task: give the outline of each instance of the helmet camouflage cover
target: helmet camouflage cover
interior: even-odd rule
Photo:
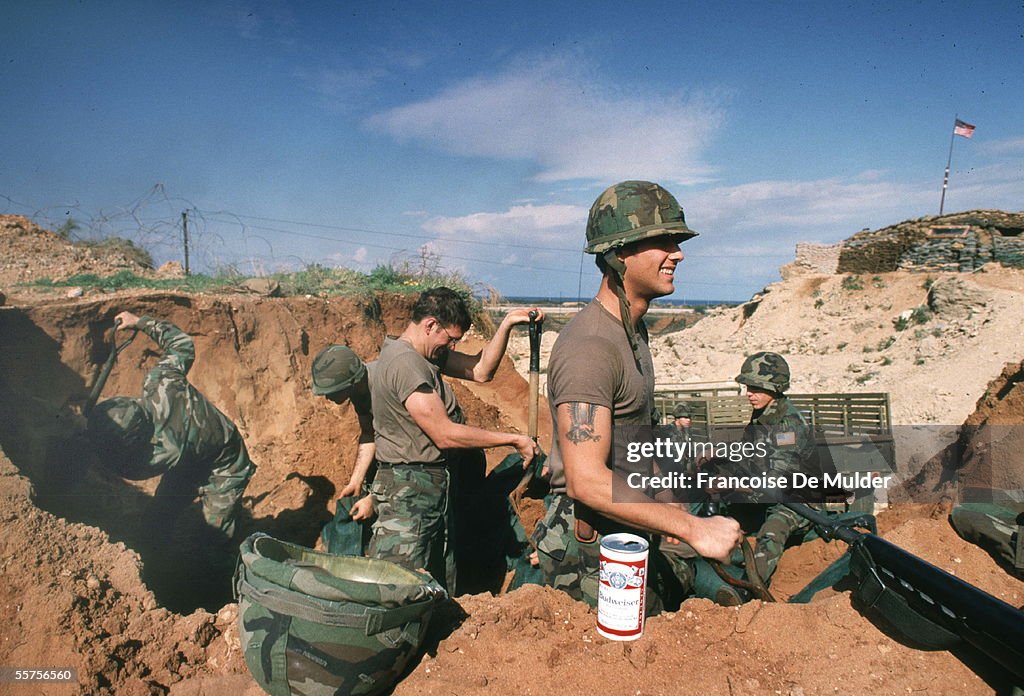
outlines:
[[[133,480],[148,478],[161,472],[149,468],[150,442],[154,432],[154,425],[149,414],[136,398],[116,397],[98,403],[88,416],[88,429],[89,435],[107,465],[120,475]]]
[[[313,393],[317,395],[327,395],[351,387],[360,381],[367,373],[365,364],[348,346],[335,344],[327,347],[320,351],[313,361],[312,368]]]
[[[673,413],[675,419],[684,418],[692,418],[692,409],[690,405],[684,402],[676,404]]]
[[[745,360],[735,381],[739,383],[778,393],[784,393],[790,386],[790,370],[787,362],[782,356],[776,353],[762,351],[749,356]]]
[[[672,194],[658,184],[644,181],[625,181],[608,188],[599,196],[590,209],[586,231],[587,245],[585,249],[587,253],[600,254],[612,249],[650,238],[668,235],[678,237],[680,241],[694,237],[698,234],[687,227],[683,211]]]

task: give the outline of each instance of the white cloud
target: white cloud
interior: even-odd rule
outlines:
[[[517,65],[498,75],[469,80],[448,88],[432,98],[379,113],[367,121],[372,129],[390,134],[402,141],[416,141],[456,155],[532,161],[539,166],[538,181],[558,181],[582,178],[605,181],[642,177],[672,183],[694,183],[708,180],[715,172],[703,159],[703,150],[724,119],[719,100],[707,95],[671,94],[662,86],[630,85],[629,91],[603,81],[572,58],[546,58],[538,62]]]
[[[518,244],[542,243],[547,244],[565,239],[567,231],[574,230],[580,235],[586,221],[589,210],[580,206],[561,204],[539,205],[528,204],[513,206],[503,213],[484,212],[455,217],[433,217],[422,225],[423,229],[447,239],[468,238],[477,241],[507,242],[513,240]]]

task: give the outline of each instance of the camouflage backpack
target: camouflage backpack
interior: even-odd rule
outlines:
[[[409,570],[384,560],[325,554],[257,533],[243,541],[235,584],[239,602],[239,634],[247,665],[255,679],[268,694],[286,696],[296,693],[378,694],[392,688],[420,646],[433,610],[448,595],[429,575]]]

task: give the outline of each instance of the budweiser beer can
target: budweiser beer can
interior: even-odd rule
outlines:
[[[638,639],[643,633],[645,611],[646,587],[649,544],[643,537],[628,533],[617,533],[604,536],[600,543],[600,573],[598,593],[597,632],[608,639],[626,641]]]

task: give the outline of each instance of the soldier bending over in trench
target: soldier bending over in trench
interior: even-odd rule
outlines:
[[[170,322],[124,311],[117,315],[120,330],[144,332],[158,344],[164,353],[157,365],[146,375],[141,398],[115,397],[99,403],[89,415],[89,432],[103,463],[125,478],[139,480],[163,475],[155,494],[157,502],[150,515],[150,523],[156,529],[173,529],[174,523],[198,493],[206,526],[224,543],[233,537],[243,492],[255,469],[237,427],[190,383],[186,376],[195,359],[195,348],[191,338]]]

